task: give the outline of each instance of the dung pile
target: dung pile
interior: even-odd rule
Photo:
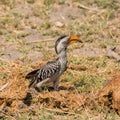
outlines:
[[[1,66],[0,74],[4,74],[3,73],[7,74],[5,79],[0,82],[0,90],[1,88],[0,95],[0,114],[7,114],[9,115],[18,113],[28,111],[31,109],[35,111],[36,111],[36,108],[42,109],[46,108],[51,109],[57,108],[60,109],[65,112],[69,112],[75,110],[76,110],[79,112],[81,112],[86,104],[87,104],[87,100],[92,101],[88,98],[90,98],[90,95],[86,95],[85,93],[81,94],[78,93],[77,89],[71,87],[71,83],[69,84],[70,83],[65,84],[65,83],[60,87],[63,88],[59,91],[44,91],[44,93],[39,93],[37,92],[33,89],[28,89],[28,80],[25,80],[25,74],[27,73],[23,73],[27,70],[24,70],[23,66],[18,63],[8,63],[2,67]],[[37,67],[45,63],[43,62],[36,64]],[[35,66],[32,67],[36,68]]]
[[[6,67],[1,69],[1,74],[6,73],[6,79],[1,82],[0,84],[0,88],[3,88],[4,88],[3,90],[1,89],[0,94],[0,111],[1,113],[8,112],[12,112],[16,111],[19,104],[20,104],[22,99],[26,96],[27,88],[27,81],[25,81],[24,76],[21,72],[21,70],[22,66],[20,64],[16,63],[7,63]],[[5,88],[2,86],[5,86],[6,84],[6,87]]]
[[[99,93],[99,101],[106,106],[108,106],[110,108],[115,109],[120,115],[120,76],[118,76],[114,78],[107,82],[106,84]]]

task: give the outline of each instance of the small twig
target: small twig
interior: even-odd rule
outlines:
[[[8,83],[7,83],[0,88],[0,92],[1,92],[8,87]]]
[[[3,61],[8,63],[9,61],[5,59],[1,58],[0,57],[0,61]]]
[[[120,55],[113,50],[115,49],[112,49],[112,48],[108,46],[106,50],[106,56],[110,57],[111,58],[115,58],[119,63],[120,61]]]
[[[29,41],[25,41],[25,44],[37,43],[44,42],[48,42],[55,41],[55,40],[51,38],[49,39],[41,40]],[[8,45],[10,46],[14,44],[15,43],[9,43]],[[4,44],[0,44],[0,46],[6,46]],[[1,58],[0,57],[0,59],[1,59]]]
[[[76,70],[80,71],[80,70],[84,71],[88,68],[85,66],[79,66],[75,65],[71,65],[67,68],[74,70],[78,71]]]
[[[80,115],[72,112],[67,112],[60,110],[53,109],[47,108],[43,108],[46,110],[52,112],[65,114],[74,115]]]
[[[41,42],[50,42],[55,40],[53,39],[49,38],[51,39],[42,40],[38,40],[26,42],[26,44],[36,43]]]
[[[4,116],[8,118],[11,118],[11,120],[16,120],[14,117],[6,113],[0,111],[0,115],[1,113],[0,117]]]
[[[78,4],[78,7],[83,9],[92,10],[90,8],[81,4]]]
[[[89,10],[98,10],[96,9],[90,8],[82,4],[78,3],[76,3],[76,6],[79,8]]]

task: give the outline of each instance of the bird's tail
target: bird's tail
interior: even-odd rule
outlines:
[[[28,87],[30,88],[30,87],[35,85],[37,82],[36,76],[37,72],[39,69],[38,69],[36,70],[35,70],[27,74],[25,78],[27,79],[31,79],[30,83]]]
[[[29,73],[24,77],[27,79],[33,79],[33,78],[36,74],[39,69],[38,69],[36,70],[35,70]]]

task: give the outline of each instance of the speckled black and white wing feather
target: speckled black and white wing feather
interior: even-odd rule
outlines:
[[[43,66],[39,69],[35,70],[31,72],[26,75],[26,78],[32,79],[29,85],[29,87],[30,87],[48,78],[51,78],[57,76],[59,74],[61,66],[59,62],[60,61],[53,61],[49,62],[45,65]]]

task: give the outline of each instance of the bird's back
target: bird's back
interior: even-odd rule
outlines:
[[[59,73],[60,69],[60,63],[56,61],[51,61],[49,62],[38,70],[37,75],[38,79],[41,81],[47,78],[50,78],[54,76]]]
[[[56,76],[59,75],[60,70],[61,66],[59,61],[55,60],[57,61],[51,61],[49,62],[45,65],[38,69],[31,72],[26,75],[27,80],[28,79],[32,79],[30,83],[29,87],[36,83],[37,83],[44,80],[48,78],[51,78]]]

